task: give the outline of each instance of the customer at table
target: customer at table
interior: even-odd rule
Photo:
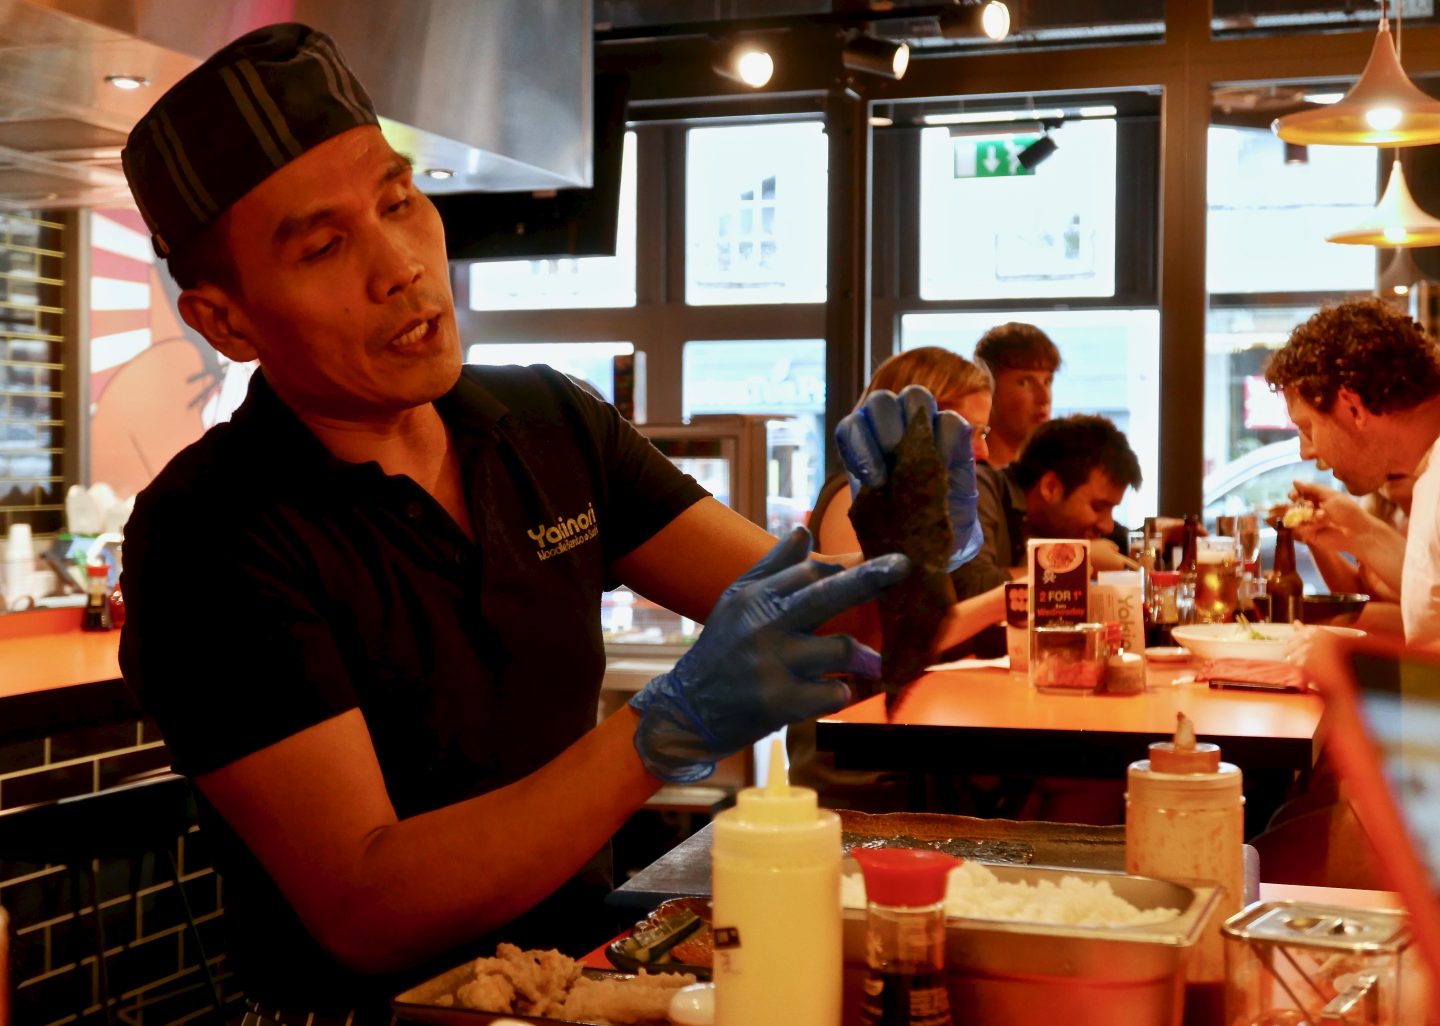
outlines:
[[[974,358],[989,370],[994,379],[993,398],[986,462],[997,469],[1005,467],[1014,461],[1032,432],[1050,418],[1054,376],[1061,364],[1061,356],[1054,342],[1037,326],[1023,322],[1008,322],[988,329],[976,344]]]
[[[1092,565],[1097,569],[1122,569],[1125,564],[1110,538],[1115,528],[1113,511],[1129,487],[1138,488],[1143,481],[1138,460],[1123,433],[1107,418],[1093,415],[1075,415],[1047,422],[1032,434],[1017,460],[1000,470],[984,465],[978,466],[979,516],[986,541],[978,555],[954,574],[959,598],[986,593],[997,585],[1025,575],[1026,542],[1030,538],[1084,538],[1092,540]]]
[[[1326,515],[1325,525],[1346,534],[1344,550],[1361,554],[1381,580],[1398,584],[1405,637],[1412,644],[1440,644],[1440,458],[1436,452],[1440,431],[1440,352],[1434,338],[1410,317],[1379,299],[1363,299],[1326,307],[1297,328],[1265,368],[1268,383],[1283,394],[1291,417],[1299,429],[1301,456],[1327,464],[1352,494],[1363,495],[1410,474],[1415,478],[1411,522],[1406,539],[1374,517],[1350,523]]]
[[[939,409],[957,412],[969,424],[974,460],[985,460],[992,385],[991,376],[984,367],[942,347],[921,347],[888,357],[875,371],[857,405],[856,413],[861,413],[872,396],[880,392],[900,393],[910,386],[922,386],[934,396]],[[907,807],[912,775],[895,772],[837,769],[832,754],[816,749],[816,722],[812,719],[791,724],[785,735],[792,783],[815,788],[825,806],[872,812],[899,811]],[[852,552],[860,547],[848,514],[852,499],[848,473],[835,474],[822,485],[808,524],[821,551]],[[947,651],[937,654],[937,660],[972,654],[1000,655],[1004,652],[1003,630],[993,651],[974,653],[973,638],[1004,619],[1004,592],[998,587],[983,595],[971,597],[957,606],[948,634]],[[944,788],[950,782],[938,778],[927,787],[951,811],[958,811]]]
[[[841,708],[849,693],[834,673],[876,674],[876,654],[848,636],[815,637],[814,628],[878,593],[909,570],[899,555],[846,569],[808,559],[809,535],[799,530],[779,543],[682,476],[615,412],[548,368],[463,368],[441,223],[404,159],[387,145],[367,96],[325,35],[293,23],[260,29],[223,48],[159,99],[132,132],[122,158],[135,200],[178,284],[180,315],[226,357],[260,364],[237,415],[176,456],[139,498],[127,528],[122,669],[200,794],[204,828],[225,879],[230,952],[256,1021],[309,1022],[310,1013],[388,1022],[387,1001],[406,982],[499,940],[577,950],[596,943],[608,838],[662,783],[701,780],[722,759],[787,722]],[[604,662],[598,616],[601,591],[620,582],[708,626],[680,662],[597,727],[595,717]],[[885,456],[911,416],[934,416],[957,538],[969,538],[974,522],[973,461],[959,419],[919,391],[877,397],[872,417],[852,426],[860,479],[883,484]]]
[[[930,391],[940,409],[955,411],[970,427],[973,457],[978,464],[987,459],[992,379],[985,367],[941,347],[921,347],[894,355],[882,363],[871,378],[856,408],[861,411],[869,397],[880,391],[899,393],[908,387],[918,385]],[[854,552],[860,545],[848,515],[851,505],[851,491],[847,483],[849,474],[832,475],[823,485],[808,524],[822,552]],[[1004,620],[1003,591],[998,585],[987,594],[974,596],[957,611],[950,635],[967,637],[980,629]],[[965,573],[963,565],[955,574]]]

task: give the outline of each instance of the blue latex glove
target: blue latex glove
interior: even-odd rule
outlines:
[[[798,527],[724,592],[696,642],[671,671],[651,681],[628,702],[642,717],[633,739],[645,767],[655,776],[671,783],[689,783],[709,777],[718,761],[789,723],[837,711],[849,702],[849,687],[840,679],[822,679],[828,674],[846,673],[878,678],[881,660],[875,651],[845,635],[815,636],[810,632],[839,613],[871,599],[909,573],[909,560],[897,552],[848,569],[807,559],[812,541],[807,530]]]
[[[840,421],[836,430],[836,444],[850,477],[852,499],[863,484],[878,489],[887,480],[887,459],[901,440],[912,416],[930,416],[938,453],[947,470],[947,503],[955,544],[946,570],[954,571],[976,556],[983,544],[983,531],[978,518],[978,499],[971,427],[958,413],[938,410],[933,396],[923,386],[910,385],[898,395],[885,389],[869,393],[860,407]]]

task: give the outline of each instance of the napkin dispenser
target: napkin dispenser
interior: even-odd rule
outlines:
[[[1397,911],[1349,908],[1298,902],[1260,902],[1247,907],[1224,924],[1227,985],[1225,1022],[1237,1026],[1279,1026],[1283,1024],[1370,1026],[1421,1026],[1425,1016],[1424,981],[1406,915]]]

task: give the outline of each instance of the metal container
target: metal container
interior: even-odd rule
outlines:
[[[1105,640],[1103,624],[1095,623],[1036,625],[1031,632],[1030,681],[1037,691],[1048,693],[1091,694],[1102,688],[1108,651]]]
[[[1226,1023],[1236,1026],[1267,1026],[1280,1023],[1341,1024],[1348,1026],[1419,1026],[1425,1019],[1425,999],[1418,957],[1406,916],[1398,911],[1348,908],[1300,902],[1258,902],[1231,917],[1222,927],[1226,946]]]
[[[946,969],[955,1026],[1054,1026],[1059,1019],[1067,1026],[1179,1026],[1184,1006],[1185,960],[1214,907],[1219,892],[1213,887],[1198,884],[1191,887],[1140,876],[1084,870],[992,864],[986,866],[1003,882],[1058,882],[1067,876],[1107,880],[1114,892],[1139,909],[1178,908],[1180,916],[1168,922],[1143,926],[1087,927],[951,917],[946,922]],[[859,990],[866,976],[864,909],[844,910],[844,1026],[859,1026]],[[848,861],[846,873],[859,871]]]

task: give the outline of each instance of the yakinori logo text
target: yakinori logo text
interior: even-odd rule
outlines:
[[[527,530],[527,534],[538,544],[537,557],[542,561],[570,550],[577,546],[598,536],[597,517],[591,503],[586,512],[576,517],[558,517],[552,526],[541,522],[534,530]]]

